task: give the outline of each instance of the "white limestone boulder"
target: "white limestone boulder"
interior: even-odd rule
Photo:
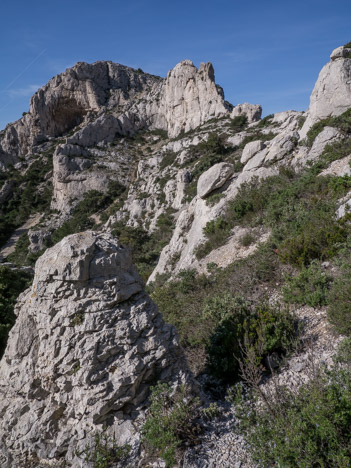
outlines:
[[[214,165],[200,176],[198,181],[197,188],[197,193],[200,198],[206,198],[210,193],[219,188],[223,186],[227,180],[231,177],[234,172],[234,168],[233,165],[225,162],[223,162]]]

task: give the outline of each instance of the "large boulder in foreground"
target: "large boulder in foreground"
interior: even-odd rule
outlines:
[[[130,443],[135,451],[138,447],[138,425],[150,386],[158,380],[172,380],[175,384],[186,381],[187,374],[174,327],[165,324],[155,305],[144,291],[142,282],[131,263],[130,253],[111,235],[89,231],[69,236],[49,250],[37,261],[33,286],[20,296],[16,307],[17,321],[10,334],[7,348],[0,365],[0,467],[22,468],[26,466],[91,466],[76,456],[76,452],[85,449],[96,433],[106,429],[110,436],[115,435],[117,442]]]

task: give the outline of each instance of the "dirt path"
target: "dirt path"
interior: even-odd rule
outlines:
[[[42,215],[38,213],[29,217],[28,219],[22,226],[15,230],[10,238],[6,243],[0,250],[0,262],[9,255],[14,252],[17,242],[20,236],[28,231],[32,227],[36,225],[39,221]]]

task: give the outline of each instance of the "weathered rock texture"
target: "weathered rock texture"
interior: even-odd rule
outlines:
[[[304,138],[311,127],[314,123],[329,116],[336,116],[341,114],[351,107],[351,49],[346,49],[343,47],[339,47],[332,52],[330,62],[325,65],[321,71],[312,93],[310,100],[310,104],[306,120],[300,134]]]
[[[184,363],[174,327],[165,324],[156,307],[143,290],[143,285],[131,263],[129,252],[111,235],[89,231],[69,236],[48,251],[37,261],[33,286],[20,296],[16,310],[18,316],[16,324],[11,332],[5,354],[0,364],[0,467],[22,468],[33,463],[36,467],[49,462],[53,466],[82,466],[74,451],[84,449],[95,433],[106,425],[110,434],[114,431],[118,440],[137,444],[136,430],[133,424],[147,396],[149,385],[159,379],[178,381],[184,379]]]

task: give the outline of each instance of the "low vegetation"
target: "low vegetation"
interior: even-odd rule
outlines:
[[[348,229],[344,220],[335,220],[336,201],[351,188],[351,178],[347,176],[343,177],[317,177],[316,171],[313,167],[300,174],[290,170],[282,170],[280,175],[267,178],[263,181],[254,180],[241,186],[236,198],[228,204],[226,212],[224,216],[208,223],[204,230],[208,240],[198,248],[196,254],[198,258],[202,258],[215,248],[225,243],[235,225],[252,226],[263,225],[272,231],[271,240],[280,259],[284,262],[299,266],[307,265],[314,259],[322,260],[334,256],[337,250],[337,245],[345,241],[348,234]]]
[[[108,435],[106,431],[102,431],[95,434],[94,441],[86,446],[83,450],[76,452],[76,455],[85,462],[89,463],[89,466],[96,468],[109,468],[119,462],[123,462],[127,459],[130,452],[130,446],[126,445],[120,446],[116,443],[114,437]]]
[[[344,335],[351,336],[351,285],[350,281],[351,267],[350,240],[339,254],[338,261],[338,272],[327,295],[328,309],[328,316],[329,320],[334,326],[337,332]]]
[[[263,128],[267,126],[270,126],[272,123],[273,117],[274,119],[274,114],[269,114],[260,120],[256,127],[257,128]]]
[[[295,275],[290,275],[285,277],[285,283],[282,289],[284,300],[289,303],[304,305],[308,305],[312,307],[319,307],[327,304],[327,297],[328,291],[331,281],[331,277],[321,269],[319,262],[313,261],[308,267],[304,267]]]
[[[182,387],[177,391],[172,390],[171,386],[165,383],[159,383],[151,389],[151,394],[150,398],[151,402],[147,418],[142,430],[144,442],[149,453],[159,456],[165,461],[167,468],[175,466],[177,459],[177,451],[186,440],[189,445],[196,434],[194,430],[194,420],[198,412],[199,398],[194,398],[186,388]]]
[[[238,386],[234,400],[237,416],[240,421],[240,431],[246,439],[253,459],[261,467],[281,466],[286,467],[316,467],[345,468],[351,465],[351,441],[349,429],[351,422],[351,398],[350,344],[348,341],[337,357],[335,367],[331,370],[320,368],[314,371],[312,378],[308,383],[301,386],[297,391],[278,385],[273,390],[257,392],[257,387],[252,386],[243,393],[243,386]],[[261,400],[261,406],[256,403]],[[313,365],[311,360],[311,370]]]

